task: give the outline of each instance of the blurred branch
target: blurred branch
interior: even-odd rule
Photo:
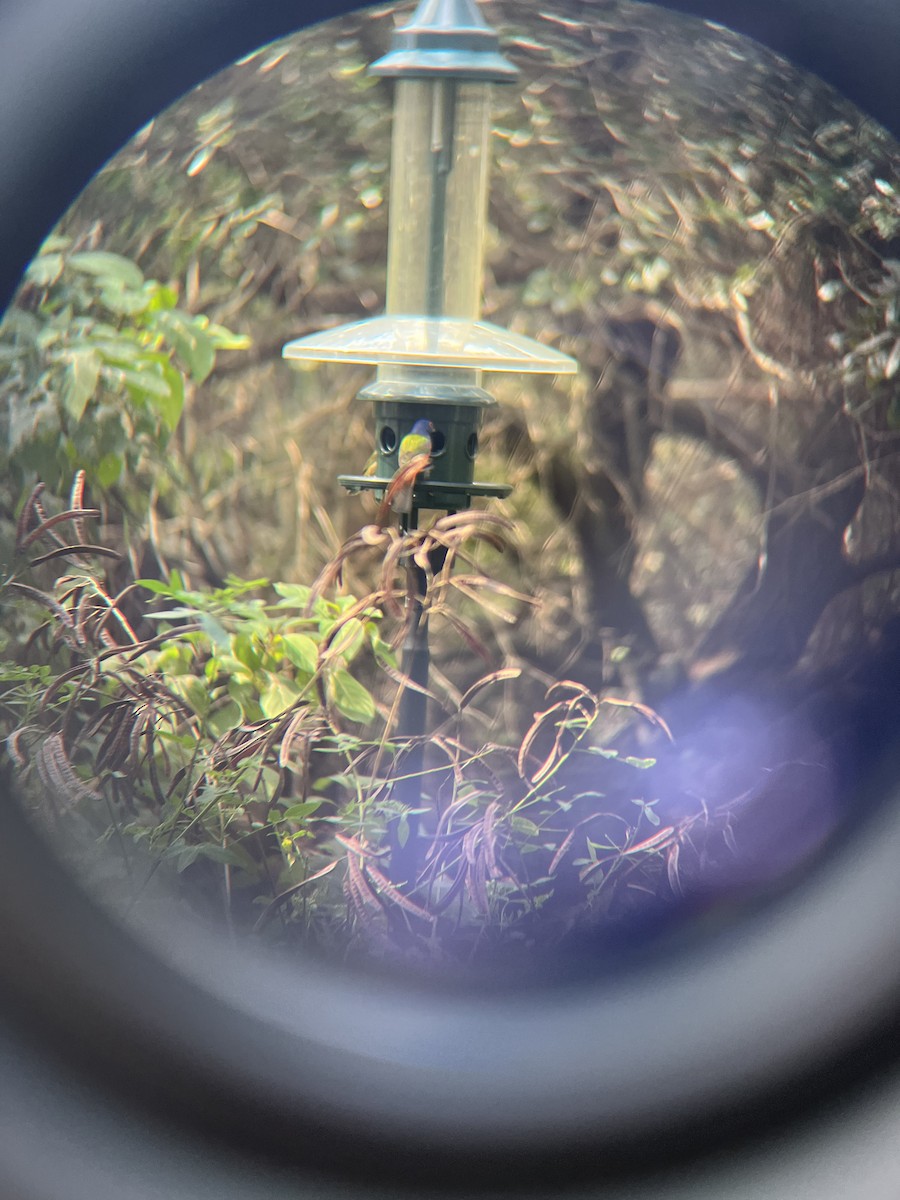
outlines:
[[[778,497],[795,494],[801,467],[795,460],[785,462],[768,440],[764,442],[754,437],[727,415],[698,400],[676,399],[678,395],[694,391],[692,384],[684,383],[679,387],[672,389],[673,399],[664,402],[664,428],[666,432],[680,434],[703,441],[714,451],[733,459],[763,497],[771,490]]]

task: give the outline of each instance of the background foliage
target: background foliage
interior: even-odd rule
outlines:
[[[486,316],[563,348],[582,365],[575,384],[488,380],[500,402],[484,432],[478,477],[513,481],[513,497],[493,509],[516,528],[502,549],[486,538],[466,545],[477,586],[454,589],[449,619],[434,619],[435,687],[452,712],[487,672],[520,672],[483,693],[463,757],[484,765],[486,745],[503,744],[520,782],[541,765],[517,759],[540,713],[591,726],[590,746],[556,747],[572,773],[530,832],[512,832],[510,787],[478,778],[461,827],[431,829],[459,858],[432,858],[414,905],[466,885],[472,929],[485,925],[477,879],[500,833],[540,854],[561,929],[598,918],[589,855],[612,854],[619,866],[649,837],[650,878],[624,883],[618,896],[677,904],[692,878],[695,895],[765,879],[817,847],[840,817],[833,798],[893,719],[870,681],[896,649],[898,374],[900,370],[900,208],[897,145],[819,82],[726,30],[621,0],[558,0],[540,10],[511,2],[484,5],[522,75],[520,86],[497,89]],[[288,371],[279,352],[290,337],[381,311],[384,289],[391,92],[365,73],[408,8],[376,7],[265,48],[206,83],[148,126],[100,173],[36,260],[0,333],[3,556],[9,569],[68,613],[75,628],[90,595],[97,646],[43,634],[23,652],[40,600],[4,610],[11,693],[31,721],[38,691],[74,660],[90,663],[124,633],[93,584],[126,615],[137,647],[169,627],[174,639],[134,660],[180,714],[167,737],[233,755],[251,726],[261,743],[216,781],[226,807],[203,808],[204,769],[184,770],[177,816],[154,793],[135,824],[197,866],[198,854],[234,871],[257,822],[267,833],[246,885],[270,899],[342,856],[343,867],[316,882],[331,931],[348,896],[360,922],[396,933],[397,907],[425,945],[427,923],[377,886],[391,805],[328,842],[345,779],[365,775],[363,754],[388,739],[400,622],[392,621],[382,570],[394,546],[352,543],[372,512],[336,487],[336,474],[361,469],[371,448],[370,415],[353,397],[368,377],[349,370]],[[64,556],[21,572],[24,559],[65,549],[47,539],[37,479],[62,512],[78,469],[99,512],[96,537],[121,558],[79,556],[93,585],[55,574]],[[325,740],[319,762],[328,805],[289,818],[274,774],[291,703]],[[124,699],[111,682],[76,737],[62,689],[48,727],[84,779],[111,768],[99,752],[112,727],[89,722]],[[344,711],[314,651],[355,595],[373,610],[343,667]],[[342,584],[288,628],[283,592],[239,580],[279,579],[305,587],[339,560]],[[652,740],[648,724],[592,718],[600,699],[653,704],[673,730],[676,750]],[[565,844],[593,789],[624,833]],[[283,829],[332,855],[326,861],[277,846],[278,867],[263,865]],[[562,680],[581,701],[561,715],[544,696]],[[714,843],[696,833],[701,813],[717,813]],[[166,592],[179,617],[161,618],[150,597]],[[610,751],[637,761],[663,756],[655,767],[622,769]],[[582,884],[565,897],[566,863]],[[170,746],[169,775],[186,768]]]

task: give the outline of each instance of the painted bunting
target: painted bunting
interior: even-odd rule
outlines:
[[[398,452],[398,470],[394,477],[392,484],[396,481],[397,489],[394,493],[388,488],[391,506],[395,512],[407,513],[411,510],[413,489],[418,476],[425,473],[430,467],[430,457],[432,450],[433,423],[427,419],[419,419],[414,424],[410,432],[401,440]]]

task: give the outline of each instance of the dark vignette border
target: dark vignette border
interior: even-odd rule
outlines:
[[[287,1172],[307,1194],[326,1195],[324,1179],[345,1180],[355,1195],[380,1184],[393,1196],[412,1188],[471,1195],[474,1187],[550,1195],[574,1183],[613,1178],[634,1178],[724,1147],[729,1138],[781,1131],[799,1105],[813,1115],[884,1071],[897,1067],[898,1006],[883,1010],[838,1057],[774,1085],[764,1096],[740,1097],[718,1111],[714,1124],[681,1112],[656,1131],[652,1143],[626,1136],[613,1145],[600,1129],[532,1147],[407,1140],[400,1129],[386,1142],[372,1095],[370,1128],[342,1127],[335,1111],[304,1111],[284,1110],[265,1092],[265,1074],[247,1075],[243,1092],[234,1085],[239,1073],[212,1072],[198,1049],[196,1062],[184,1054],[184,1037],[167,1040],[165,1021],[199,1002],[195,986],[163,968],[103,921],[56,869],[13,804],[0,809],[0,1037],[25,1111],[39,1081],[64,1080],[81,1097],[83,1120],[93,1111],[109,1139],[116,1136],[110,1117],[127,1098],[146,1119],[146,1145],[171,1135],[170,1181],[159,1189],[173,1196],[200,1196],[199,1180],[210,1182],[226,1160],[234,1166],[234,1194],[276,1195]],[[40,241],[100,165],[146,121],[193,85],[262,43],[356,7],[346,0],[0,0],[0,307],[5,306]],[[900,5],[886,0],[702,0],[664,6],[720,22],[757,39],[821,76],[900,136]],[[223,1058],[238,1041],[265,1053],[264,1036],[230,1010],[207,1009]],[[142,1123],[129,1124],[123,1107],[121,1146],[107,1139],[110,1169],[124,1170],[118,1195],[133,1194],[122,1149]],[[73,1179],[46,1176],[20,1179],[21,1194],[73,1196]],[[884,918],[883,955],[897,955],[893,913]],[[48,1140],[64,1111],[50,1104],[45,1108]],[[174,1145],[194,1141],[196,1154],[188,1158]],[[847,980],[864,1001],[865,979]],[[0,1134],[0,1179],[6,1159]],[[900,841],[900,820],[890,831]],[[120,989],[127,978],[133,997]]]

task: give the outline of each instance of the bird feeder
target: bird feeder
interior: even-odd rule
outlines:
[[[474,496],[507,496],[509,484],[476,482],[474,472],[482,413],[497,402],[481,385],[484,371],[565,374],[577,371],[576,361],[554,349],[480,319],[490,156],[491,84],[514,82],[519,71],[500,53],[498,36],[485,22],[473,0],[423,0],[409,23],[395,32],[391,51],[371,66],[370,73],[395,79],[386,306],[386,314],[289,342],[282,351],[285,359],[375,365],[377,378],[358,395],[375,403],[375,474],[339,476],[339,481],[350,491],[373,490],[382,494],[398,468],[398,446],[419,419],[433,422],[431,472],[417,480],[413,497],[413,522],[418,509],[458,510],[468,507]]]

